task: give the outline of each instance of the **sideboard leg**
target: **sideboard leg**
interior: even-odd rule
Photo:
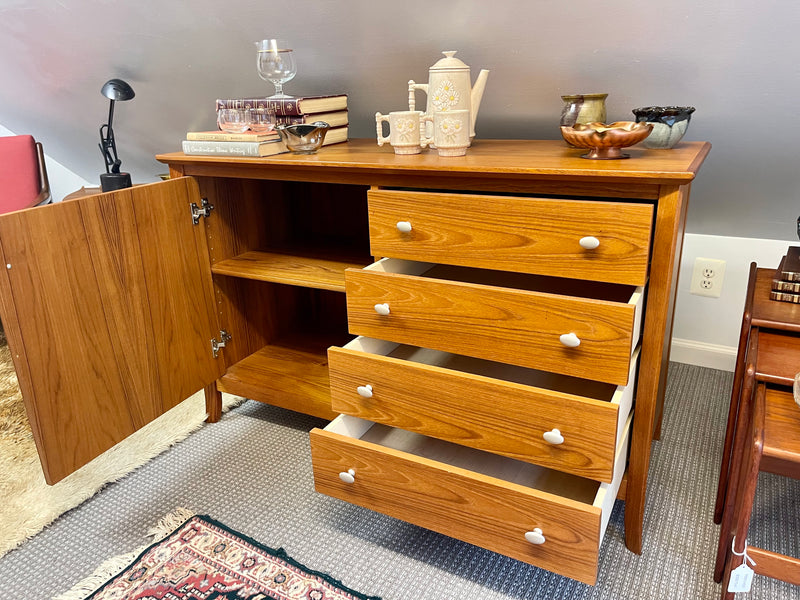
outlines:
[[[212,423],[217,422],[220,420],[222,412],[222,394],[217,388],[216,382],[213,382],[204,388],[207,415],[206,422]]]
[[[641,554],[643,539],[643,526],[647,480],[653,439],[660,431],[660,423],[664,400],[675,297],[687,208],[688,186],[662,186],[659,196],[653,239],[651,267],[646,303],[644,329],[628,471],[628,483],[625,502],[625,535],[627,547],[636,554]]]

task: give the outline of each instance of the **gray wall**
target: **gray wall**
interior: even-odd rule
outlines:
[[[107,79],[120,76],[134,87],[137,98],[116,108],[115,129],[123,165],[137,181],[152,181],[166,169],[152,158],[156,153],[179,150],[185,131],[212,127],[214,98],[270,93],[271,86],[257,78],[253,41],[266,37],[288,38],[295,49],[300,72],[286,90],[296,94],[348,92],[352,137],[373,137],[375,112],[404,109],[407,79],[425,81],[428,67],[451,48],[474,70],[491,69],[477,124],[478,138],[559,138],[560,94],[607,91],[609,120],[630,119],[632,107],[656,104],[694,105],[697,109],[685,140],[710,140],[714,147],[694,187],[687,231],[702,234],[795,240],[794,221],[799,213],[795,109],[800,85],[798,70],[800,4],[773,0],[735,0],[724,2],[677,0],[670,2],[571,0],[456,1],[296,0],[290,2],[175,0],[0,0],[0,123],[18,133],[30,133],[43,142],[49,155],[91,182],[105,169],[96,142],[109,106],[98,90]]]

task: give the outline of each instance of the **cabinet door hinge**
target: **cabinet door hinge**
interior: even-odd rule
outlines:
[[[211,338],[211,345],[213,357],[216,358],[218,357],[220,349],[226,346],[226,343],[232,339],[231,335],[225,330],[220,330],[220,338],[219,342],[216,338]]]
[[[193,224],[198,225],[200,217],[208,217],[210,213],[215,207],[211,204],[210,204],[207,198],[201,198],[201,207],[198,207],[196,203],[192,202],[190,206]]]

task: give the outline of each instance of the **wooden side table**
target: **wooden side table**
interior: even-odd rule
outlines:
[[[726,591],[733,563],[741,562],[735,555],[744,551],[759,471],[763,471],[796,478],[800,477],[800,409],[794,401],[791,388],[796,374],[800,369],[800,305],[770,300],[769,294],[775,273],[774,269],[759,269],[752,262],[750,273],[731,403],[714,517],[721,526],[714,577],[723,583],[722,599],[730,600],[734,595]],[[757,573],[800,585],[800,560],[750,546],[746,552],[757,562],[753,570]]]

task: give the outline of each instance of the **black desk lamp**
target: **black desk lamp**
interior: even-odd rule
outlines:
[[[118,157],[112,125],[115,101],[126,101],[132,99],[136,94],[129,84],[120,79],[111,79],[104,84],[101,90],[102,95],[110,99],[108,122],[100,127],[100,148],[106,164],[106,172],[100,175],[101,188],[103,192],[132,187],[130,174],[120,172],[121,161]]]

